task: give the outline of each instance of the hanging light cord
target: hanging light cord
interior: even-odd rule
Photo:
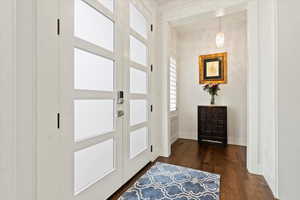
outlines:
[[[221,15],[219,18],[219,32],[223,31],[222,30],[221,21]]]

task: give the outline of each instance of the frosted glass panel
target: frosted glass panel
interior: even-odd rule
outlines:
[[[114,143],[113,139],[111,139],[74,153],[74,191],[75,195],[86,189],[95,183],[108,174],[113,171],[114,167]]]
[[[110,19],[106,17],[95,9],[90,6],[86,3],[80,0],[75,0],[75,19],[74,28],[75,36],[111,51],[113,51],[114,41],[114,23]]]
[[[135,157],[139,154],[146,150],[148,146],[148,130],[146,127],[137,130],[130,133],[130,157],[131,159]]]
[[[135,62],[145,66],[147,66],[147,47],[140,41],[134,37],[132,36],[130,36],[130,59]]]
[[[136,69],[131,67],[130,70],[130,92],[133,93],[139,93],[146,94],[147,92],[147,73],[141,70]]]
[[[147,121],[147,101],[145,100],[130,100],[130,124],[131,126],[134,125]]]
[[[112,131],[114,127],[114,100],[74,100],[74,120],[75,140],[76,142],[103,134]]]
[[[103,6],[107,8],[111,11],[113,12],[114,8],[114,0],[98,0]]]
[[[113,91],[114,81],[114,63],[112,60],[78,49],[74,49],[74,56],[75,74],[74,81],[75,89],[89,90],[108,91]]]
[[[134,5],[130,3],[130,27],[145,38],[147,39],[147,26],[148,28],[147,22],[145,18],[142,14]]]

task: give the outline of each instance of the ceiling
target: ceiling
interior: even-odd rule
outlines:
[[[171,0],[155,0],[159,5],[167,3],[173,1]]]
[[[177,4],[182,2],[187,3],[190,1],[196,1],[194,0],[153,0],[156,1],[159,5],[163,5],[171,3],[172,4]]]
[[[188,33],[192,32],[196,32],[204,29],[218,27],[219,22],[217,18],[215,16],[203,15],[196,18],[196,17],[188,22],[182,24],[178,24],[175,28],[176,31],[180,34]],[[223,17],[222,18],[222,23],[231,24],[244,23],[248,20],[247,19],[246,11],[239,11],[241,12],[232,13]]]

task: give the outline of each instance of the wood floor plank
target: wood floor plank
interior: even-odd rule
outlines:
[[[273,195],[265,180],[262,176],[253,175],[249,173],[246,168],[246,148],[244,147],[233,145],[227,145],[225,148],[224,145],[203,143],[198,144],[198,142],[193,140],[179,139],[172,146],[172,151],[171,156],[167,158],[163,157],[159,157],[157,161],[188,167],[221,175],[220,200],[274,200]],[[111,200],[116,200],[141,176],[155,163],[150,163],[131,180],[118,190],[114,195],[109,198]]]

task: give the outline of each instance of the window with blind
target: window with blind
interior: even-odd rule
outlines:
[[[177,109],[177,73],[176,60],[172,57],[171,56],[169,63],[169,81],[170,79],[169,88],[169,93],[170,91],[169,98],[169,111],[176,111]]]

